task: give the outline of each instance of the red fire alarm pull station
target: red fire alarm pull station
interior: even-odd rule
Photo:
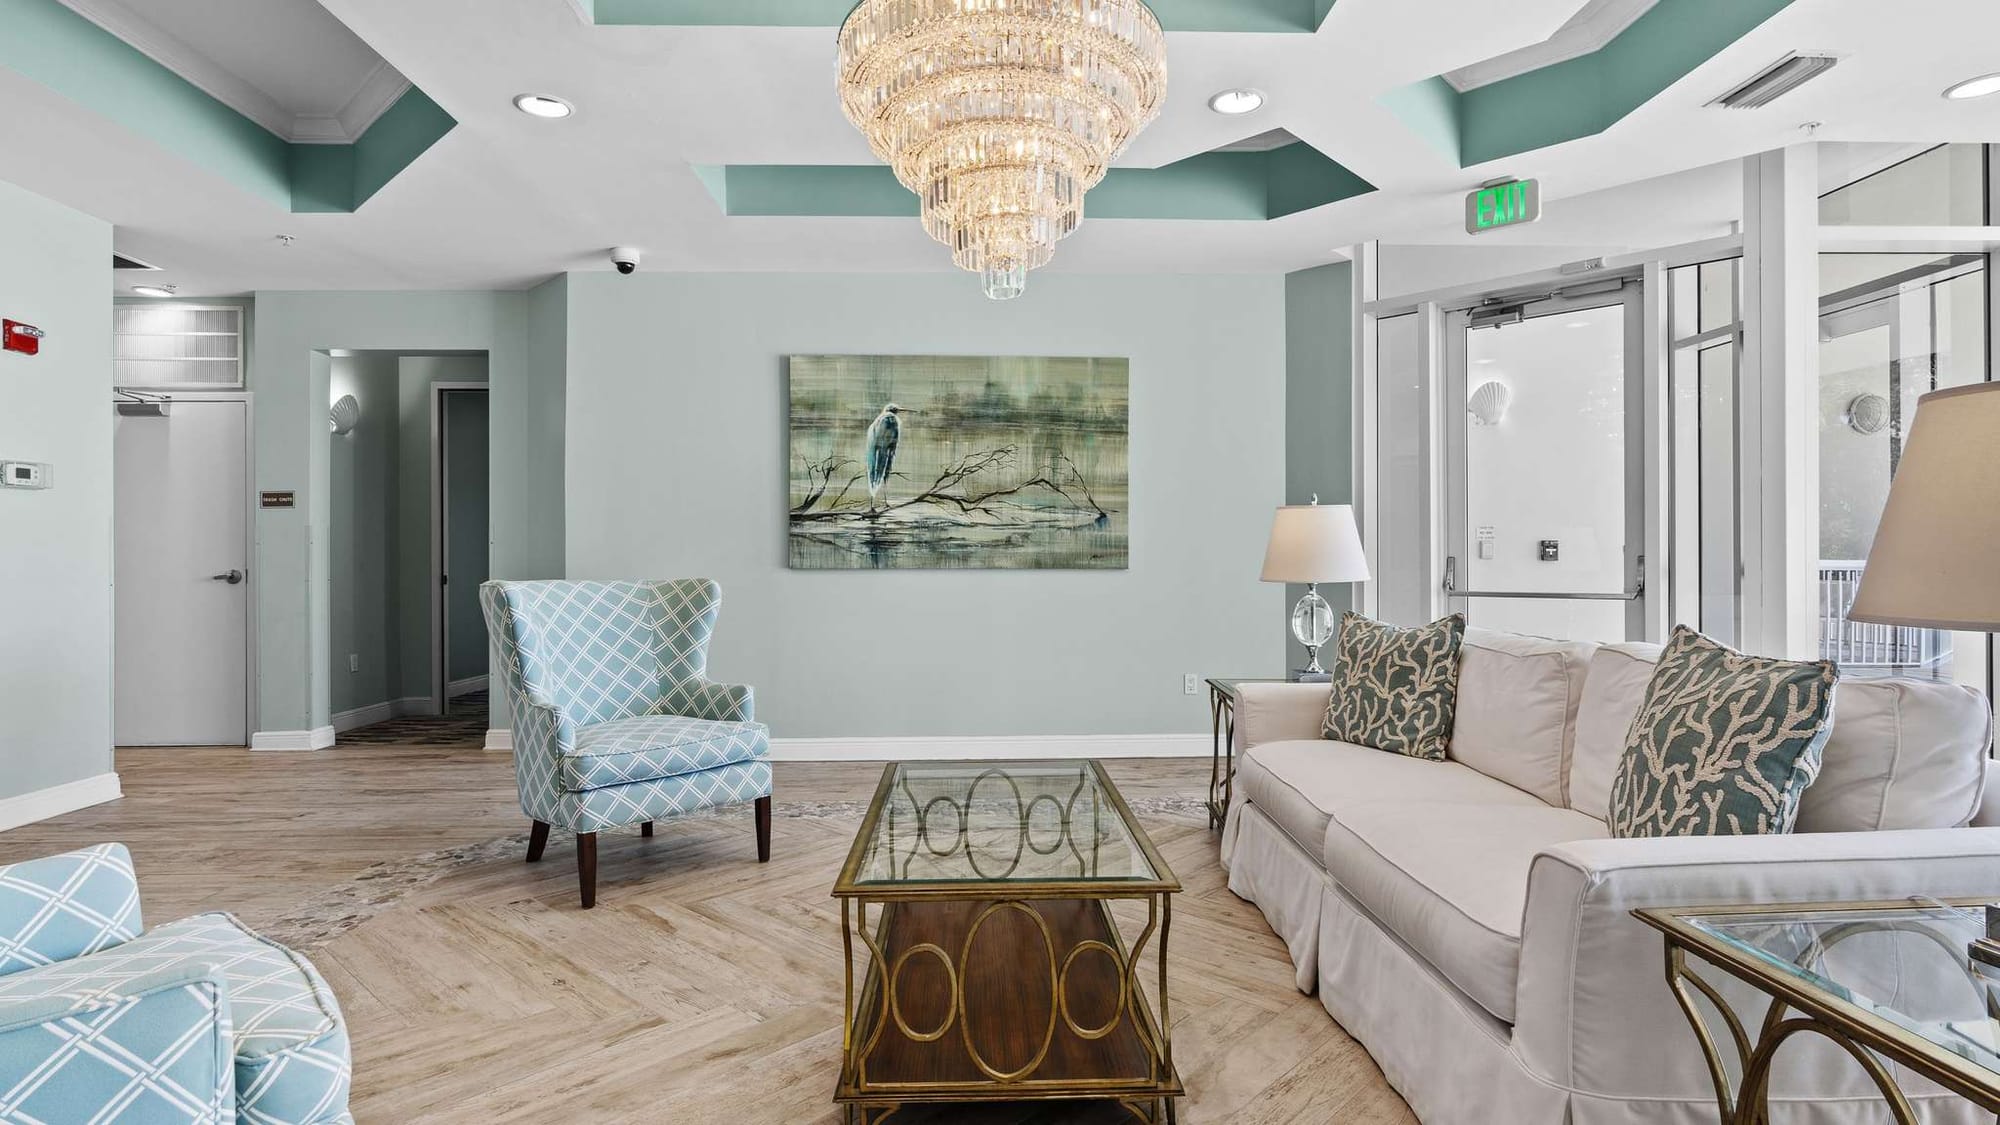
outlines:
[[[8,319],[0,321],[0,346],[4,346],[4,350],[18,352],[31,356],[38,354],[41,340],[46,336],[42,330],[34,326]]]

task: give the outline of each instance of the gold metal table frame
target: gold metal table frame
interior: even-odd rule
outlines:
[[[1884,1060],[1904,1066],[1991,1113],[2000,1114],[2000,1074],[1900,1025],[1792,974],[1695,925],[1689,920],[1732,916],[1906,911],[1938,900],[1900,900],[1887,902],[1772,904],[1640,909],[1633,916],[1664,935],[1666,981],[1692,1026],[1711,1077],[1723,1125],[1766,1125],[1770,1070],[1783,1044],[1803,1035],[1819,1036],[1841,1048],[1872,1081],[1898,1125],[1917,1125],[1918,1117]],[[1761,991],[1772,1000],[1755,1037],[1717,988],[1689,962],[1692,956]],[[1966,951],[1918,925],[1894,926],[1878,923],[1832,933],[1816,946],[1821,953],[1847,936],[1889,928],[1908,929],[1938,941],[1946,954],[1963,960]],[[1727,1039],[1719,1037],[1703,1014],[1697,998],[1705,999],[1721,1018]],[[1742,1075],[1732,1081],[1724,1047],[1733,1049]],[[1946,906],[1985,906],[1984,899],[1941,900]]]
[[[1176,1121],[1175,1100],[1185,1094],[1173,1064],[1166,969],[1173,897],[1181,889],[1098,762],[892,763],[885,771],[833,892],[840,900],[844,962],[842,1064],[835,1094],[848,1122],[877,1125],[910,1104],[1093,1099],[1118,1104],[1134,1119],[1156,1125]],[[964,767],[962,792],[913,792],[904,766]],[[1099,850],[1109,824],[1143,857],[1128,874],[1103,875],[1112,862]],[[1113,909],[1118,903],[1144,907],[1144,922],[1129,945]],[[1023,794],[1013,771],[1032,771],[1044,785],[1033,797]],[[1051,770],[1076,772],[1068,793],[1047,791]],[[1149,999],[1144,980],[1149,943],[1156,985]],[[1016,838],[993,848],[990,837],[1018,824]],[[937,869],[961,866],[970,878],[939,878]],[[1032,877],[1019,871],[1031,859],[1040,865]],[[1016,937],[975,940],[1011,929]],[[1014,812],[988,817],[996,805]]]
[[[1234,751],[1236,724],[1236,706],[1244,684],[1279,684],[1295,682],[1278,678],[1211,677],[1205,681],[1209,690],[1212,726],[1211,769],[1207,801],[1209,826],[1212,831],[1221,828],[1226,819],[1233,794],[1233,783],[1236,770]]]

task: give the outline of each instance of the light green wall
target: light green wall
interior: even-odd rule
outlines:
[[[725,590],[711,672],[756,687],[759,713],[780,736],[1156,733],[1207,730],[1205,698],[1182,695],[1182,675],[1274,673],[1281,590],[1256,581],[1271,512],[1285,490],[1285,284],[1279,276],[1037,276],[1021,300],[989,303],[971,277],[951,275],[604,274],[568,278],[567,573],[577,578],[713,576]],[[785,356],[797,353],[1118,355],[1131,358],[1132,568],[1113,572],[796,572],[785,568]]]
[[[0,313],[46,330],[39,357],[0,351],[0,457],[52,463],[54,488],[43,491],[0,489],[0,687],[0,800],[112,771],[112,470],[110,225],[7,184],[0,182]]]
[[[432,694],[431,642],[431,385],[440,382],[488,382],[488,359],[483,356],[407,356],[400,358],[400,483],[397,593],[402,674],[400,695],[411,698],[427,698]]]
[[[506,577],[548,577],[561,573],[562,367],[528,357],[530,293],[446,292],[267,292],[256,294],[255,325],[257,488],[299,492],[297,509],[258,511],[256,564],[260,575],[256,621],[259,649],[256,701],[258,731],[315,729],[330,722],[329,447],[325,414],[331,374],[326,349],[487,352],[495,437],[490,477],[494,498],[492,571]]]
[[[1285,276],[1285,503],[1308,504],[1316,493],[1321,503],[1350,503],[1353,489],[1352,444],[1353,440],[1351,263],[1339,262]],[[1306,590],[1303,586],[1288,586],[1281,631],[1288,668],[1304,667],[1305,651],[1289,634],[1289,609]],[[1320,591],[1338,611],[1351,605],[1347,586],[1334,586]]]
[[[394,580],[397,545],[397,364],[394,355],[362,353],[331,360],[329,401],[353,394],[361,409],[361,420],[349,434],[329,436],[329,542],[331,709],[334,714],[391,701],[398,696],[397,609]],[[360,670],[350,671],[349,656],[360,656]]]

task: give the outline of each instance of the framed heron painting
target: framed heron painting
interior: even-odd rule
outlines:
[[[789,358],[789,561],[794,569],[1124,569],[1128,564],[1129,362],[1119,358],[908,356],[793,356]]]

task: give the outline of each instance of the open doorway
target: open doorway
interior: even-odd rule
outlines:
[[[484,353],[337,351],[330,353],[329,545],[331,709],[337,744],[482,745],[487,725],[484,628],[477,611],[477,587],[486,574],[488,486],[486,392],[487,358]]]

